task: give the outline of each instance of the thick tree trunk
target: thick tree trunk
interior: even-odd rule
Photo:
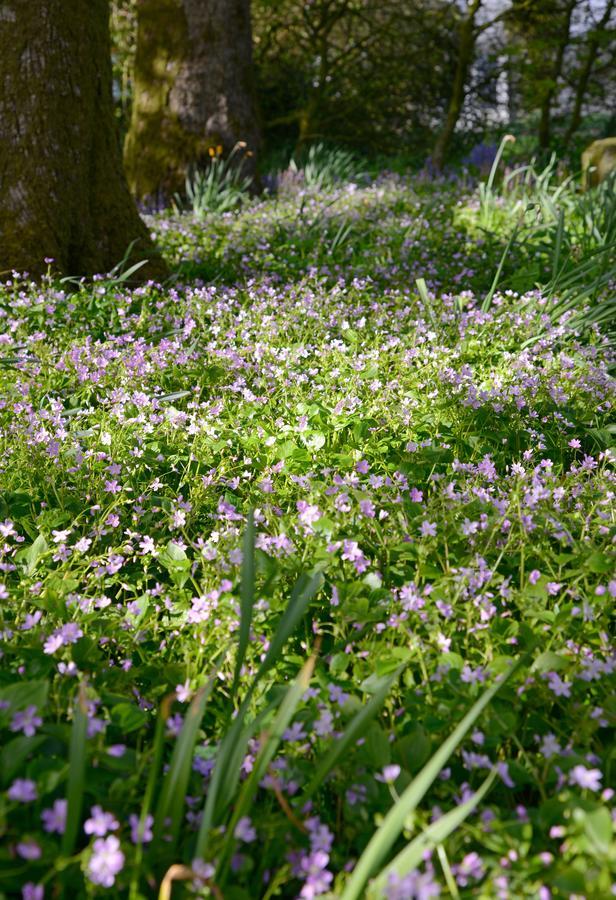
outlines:
[[[136,210],[124,177],[112,109],[108,0],[5,0],[0,7],[0,278],[15,269],[37,275],[46,270],[45,258],[53,258],[56,267],[66,274],[83,275],[106,272],[123,259],[130,244],[136,240],[132,259],[149,258],[148,275],[164,275],[165,269]]]
[[[481,0],[472,0],[464,17],[460,22],[459,31],[459,44],[454,77],[445,123],[438,136],[432,156],[432,162],[435,168],[440,171],[444,165],[464,104],[466,86],[468,75],[474,60],[476,35],[475,28],[475,19],[481,5]]]
[[[243,166],[247,172],[254,171],[255,154],[260,146],[252,79],[252,39],[249,0],[139,0],[137,47],[134,77],[134,100],[130,127],[125,146],[125,163],[130,187],[138,198],[168,198],[183,187],[186,175],[191,167],[207,161],[209,149],[220,145],[228,154],[238,141],[245,141],[251,156],[244,157]]]

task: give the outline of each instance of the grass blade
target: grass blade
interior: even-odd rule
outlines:
[[[481,308],[483,312],[487,312],[490,308],[493,297],[499,284],[505,262],[512,246],[520,230],[520,226],[516,224],[502,254],[493,280],[490,288],[482,304]]]
[[[174,847],[178,837],[184,808],[186,792],[192,768],[192,762],[197,736],[207,701],[212,690],[214,682],[213,678],[197,692],[190,705],[173,751],[168,772],[165,777],[156,811],[153,831],[156,844],[162,839],[163,834],[172,836],[168,846]],[[164,823],[169,816],[172,821],[168,829]]]
[[[392,686],[402,672],[402,665],[394,674],[383,679],[381,684],[369,701],[353,718],[340,738],[335,741],[320,762],[311,780],[302,794],[302,801],[306,800],[314,793],[350,746],[363,732],[365,728],[381,708]]]
[[[289,603],[279,622],[267,653],[255,677],[255,685],[263,676],[277,661],[285,644],[304,616],[310,603],[323,584],[323,574],[318,571],[309,576],[305,574],[301,575],[293,589]]]
[[[219,883],[223,883],[232,850],[235,843],[235,829],[239,821],[248,811],[262,779],[266,773],[268,767],[275,754],[284,733],[288,727],[302,698],[309,686],[316,660],[315,652],[306,662],[296,679],[284,696],[271,728],[264,738],[252,771],[242,788],[227,830],[216,877]]]
[[[135,851],[135,857],[131,879],[129,893],[130,900],[137,900],[139,893],[139,882],[140,868],[143,855],[143,844],[142,837],[145,832],[145,826],[152,803],[161,765],[164,746],[164,738],[166,723],[175,694],[169,694],[161,703],[156,722],[153,746],[153,754],[150,762],[148,778],[140,813],[138,829],[138,839]]]
[[[67,803],[66,824],[61,846],[63,855],[70,856],[73,852],[80,826],[85,783],[86,753],[86,747],[88,716],[86,688],[82,682],[79,688],[73,712],[69,754],[69,769],[67,795]]]
[[[440,818],[428,827],[407,845],[368,887],[367,898],[379,898],[383,896],[390,876],[393,872],[402,878],[415,869],[422,861],[426,851],[444,842],[449,835],[470,815],[489,790],[493,783],[497,772],[493,769],[480,787],[469,800]]]
[[[527,658],[526,654],[517,660],[504,676],[500,677],[495,684],[483,693],[451,734],[443,743],[403,793],[398,801],[388,813],[380,827],[376,831],[355,867],[340,900],[355,900],[362,895],[366,882],[398,837],[408,816],[412,813],[423,798],[447,761],[456,749],[466,734],[496,694]]]
[[[436,325],[436,319],[429,296],[427,286],[425,279],[422,277],[417,279],[416,280],[416,286],[423,304],[427,311],[432,324]]]
[[[240,617],[239,638],[235,671],[231,691],[231,697],[235,696],[239,682],[241,670],[249,642],[255,594],[255,535],[254,514],[252,510],[248,513],[247,523],[243,541],[243,549],[242,570],[240,592]]]
[[[301,575],[293,590],[289,603],[278,624],[265,658],[261,664],[230,728],[224,737],[218,752],[204,808],[196,843],[195,858],[204,859],[211,829],[212,829],[217,813],[227,802],[232,793],[231,787],[237,783],[245,746],[252,730],[245,731],[243,723],[251,700],[261,678],[277,661],[287,641],[305,614],[308,606],[323,583],[323,577],[320,571],[310,575]]]

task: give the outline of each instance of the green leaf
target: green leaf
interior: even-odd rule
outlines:
[[[309,604],[321,586],[324,579],[319,571],[310,575],[302,574],[295,585],[288,605],[278,623],[265,658],[259,668],[231,726],[221,742],[209,787],[198,834],[195,851],[196,858],[204,858],[215,815],[222,805],[221,798],[226,802],[230,799],[238,779],[246,745],[252,732],[251,728],[244,728],[244,720],[252,697],[261,679],[278,660],[287,641],[303,617]]]
[[[43,535],[39,534],[32,544],[29,547],[21,549],[16,555],[16,559],[19,563],[23,563],[24,571],[27,576],[31,576],[34,572],[39,559],[44,555],[48,548],[47,541]]]
[[[598,551],[589,555],[585,561],[585,565],[592,573],[600,575],[613,570],[615,566],[616,562],[613,557],[611,558],[606,554]]]
[[[74,708],[69,751],[69,772],[67,792],[67,803],[66,824],[61,846],[63,855],[70,856],[73,852],[80,828],[85,782],[86,756],[86,747],[88,716],[87,698],[85,684],[80,684]]]
[[[582,825],[585,834],[596,855],[601,856],[606,856],[609,854],[613,836],[613,827],[610,813],[606,807],[600,807],[592,811],[588,812],[581,809],[575,809],[574,814],[575,820]]]
[[[214,680],[212,677],[207,684],[199,690],[191,702],[181,730],[175,744],[168,770],[163,782],[156,811],[153,829],[154,839],[157,843],[162,840],[164,834],[165,840],[170,836],[169,846],[174,847],[177,841],[183,816],[187,786],[192,769],[192,763],[195,745],[207,701],[214,685]],[[168,815],[171,819],[170,827],[165,824]]]
[[[329,750],[317,765],[316,769],[310,781],[302,794],[302,801],[309,799],[320,786],[332,770],[367,729],[371,721],[381,708],[392,686],[397,679],[403,667],[399,667],[394,675],[380,679],[378,685],[370,699],[358,712],[347,726],[342,735],[333,742]]]
[[[566,659],[560,655],[548,650],[541,653],[533,663],[531,670],[541,673],[552,670],[561,670],[567,667],[568,663]]]
[[[164,550],[159,554],[158,559],[161,565],[165,567],[169,573],[175,585],[181,588],[185,584],[188,579],[191,567],[191,563],[182,547],[173,541],[169,541]]]
[[[149,718],[148,714],[133,703],[125,702],[116,705],[112,708],[111,713],[112,723],[126,733],[134,731],[145,725]]]
[[[383,898],[389,877],[394,873],[402,878],[417,868],[424,858],[424,854],[439,844],[443,843],[449,836],[474,810],[493,784],[496,774],[493,769],[485,780],[477,792],[468,800],[455,809],[440,817],[436,822],[429,826],[419,835],[384,868],[379,875],[368,887],[367,898]]]
[[[8,784],[18,772],[29,756],[46,740],[46,735],[38,734],[33,736],[23,736],[17,737],[10,741],[5,745],[0,753],[0,771],[3,784]]]
[[[240,593],[240,623],[237,656],[234,677],[230,695],[235,696],[239,682],[241,670],[250,638],[250,633],[255,595],[255,536],[254,515],[252,509],[248,515],[243,544],[242,571]]]
[[[342,895],[341,900],[355,900],[362,895],[367,880],[397,839],[408,817],[417,807],[445,764],[495,695],[526,659],[526,655],[517,660],[510,668],[493,686],[486,690],[403,793],[398,801],[389,812],[373,836],[356,865]]]
[[[32,681],[27,681],[9,685],[0,689],[0,701],[10,704],[5,713],[6,716],[11,716],[14,712],[22,710],[28,706],[33,705],[39,710],[43,709],[46,704],[47,700],[49,685],[47,681],[37,680]]]
[[[229,858],[236,840],[234,832],[239,821],[249,810],[267,769],[277,750],[284,732],[288,727],[303,696],[309,686],[316,658],[314,654],[304,665],[297,678],[285,694],[273,723],[261,740],[261,746],[250,775],[243,786],[226,832],[226,836],[217,873],[217,880],[224,878],[228,864]]]

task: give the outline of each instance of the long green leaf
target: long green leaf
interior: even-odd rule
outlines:
[[[129,893],[130,900],[136,900],[139,896],[139,885],[140,869],[143,856],[143,844],[142,837],[145,832],[146,821],[151,808],[155,790],[159,775],[163,754],[166,723],[175,694],[170,694],[162,700],[156,722],[153,746],[152,758],[149,764],[148,778],[141,808],[137,833],[138,839],[135,851],[135,858],[131,878]]]
[[[239,682],[241,670],[249,643],[255,595],[255,535],[254,514],[252,510],[248,514],[246,529],[244,534],[242,568],[240,592],[240,625],[236,664],[233,682],[231,690],[231,697],[235,695]]]
[[[407,817],[412,813],[423,798],[447,761],[472,726],[496,694],[528,657],[526,655],[516,661],[504,676],[500,677],[494,685],[484,692],[447,739],[443,743],[403,793],[399,800],[388,813],[380,827],[376,831],[356,865],[342,895],[341,900],[354,900],[361,896],[367,880],[393,845],[402,831]]]
[[[323,575],[319,570],[310,575],[304,574],[300,576],[292,592],[289,603],[278,624],[266,655],[255,677],[255,684],[273,666],[278,659],[285,644],[303,618],[310,603],[323,584]]]
[[[217,811],[228,802],[230,794],[229,786],[237,784],[243,756],[242,749],[247,741],[244,720],[251,700],[262,677],[273,666],[280,656],[285,644],[303,617],[309,604],[323,583],[323,576],[319,571],[310,576],[302,575],[295,586],[288,605],[279,622],[265,658],[260,666],[233,722],[222,742],[218,752],[207,795],[196,843],[195,857],[201,859],[205,857],[209,836],[215,820]],[[222,790],[223,785],[227,785],[227,790]]]
[[[235,841],[235,829],[239,821],[248,811],[262,779],[266,773],[268,767],[275,754],[284,733],[291,721],[299,704],[309,685],[316,659],[313,654],[305,664],[294,682],[284,696],[275,719],[262,744],[249,777],[244,783],[228,827],[219,863],[216,878],[219,883],[223,883],[229,860]]]
[[[368,887],[367,896],[370,900],[383,897],[386,886],[392,873],[404,877],[416,868],[423,859],[426,851],[443,842],[473,811],[491,787],[496,776],[496,771],[492,770],[480,787],[471,798],[455,809],[444,815],[426,829],[407,845]]]
[[[67,803],[66,824],[61,846],[63,855],[68,856],[72,854],[80,827],[85,783],[86,753],[86,746],[88,715],[86,688],[82,682],[79,687],[77,696],[73,711],[73,719],[71,731],[69,754],[69,769],[67,793]]]
[[[207,701],[213,688],[214,681],[212,677],[208,683],[197,692],[190,705],[173,751],[168,772],[165,777],[157,806],[154,823],[154,841],[158,842],[164,837],[171,836],[170,846],[174,846],[178,837],[184,809],[187,786],[190,776],[195,745]],[[170,827],[165,824],[169,816],[171,820]]]
[[[394,674],[383,679],[380,685],[366,705],[362,707],[347,726],[341,737],[336,740],[318,764],[315,772],[302,794],[302,800],[307,800],[319,787],[343,755],[349,748],[361,735],[371,720],[378,712],[382,706],[393,684],[398,678],[404,666],[400,666]]]

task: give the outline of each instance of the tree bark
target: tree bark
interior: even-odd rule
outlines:
[[[182,188],[191,167],[208,161],[210,148],[221,146],[228,154],[237,142],[244,141],[251,156],[243,156],[243,169],[252,174],[260,142],[252,80],[252,38],[249,0],[139,0],[137,44],[134,78],[134,99],[131,122],[125,146],[125,163],[130,187],[136,196],[143,199],[168,198]]]
[[[582,117],[582,109],[593,68],[596,60],[601,38],[610,21],[616,0],[608,0],[603,15],[596,28],[591,29],[591,36],[587,45],[587,51],[583,66],[578,76],[574,104],[569,125],[564,138],[564,145],[568,147],[573,136],[579,127]]]
[[[474,59],[476,36],[475,19],[481,5],[481,0],[472,0],[468,7],[468,11],[461,21],[459,28],[459,45],[453,84],[444,125],[440,132],[436,142],[432,156],[432,163],[438,172],[442,169],[448,153],[464,104],[466,86],[468,75]]]
[[[48,269],[44,258],[52,258],[60,271],[73,276],[107,272],[124,258],[130,244],[135,241],[132,260],[149,258],[150,263],[140,271],[156,278],[167,272],[149,237],[147,229],[139,217],[125,181],[113,115],[108,0],[5,0],[0,7],[0,277],[10,275],[11,269],[37,276]]]

